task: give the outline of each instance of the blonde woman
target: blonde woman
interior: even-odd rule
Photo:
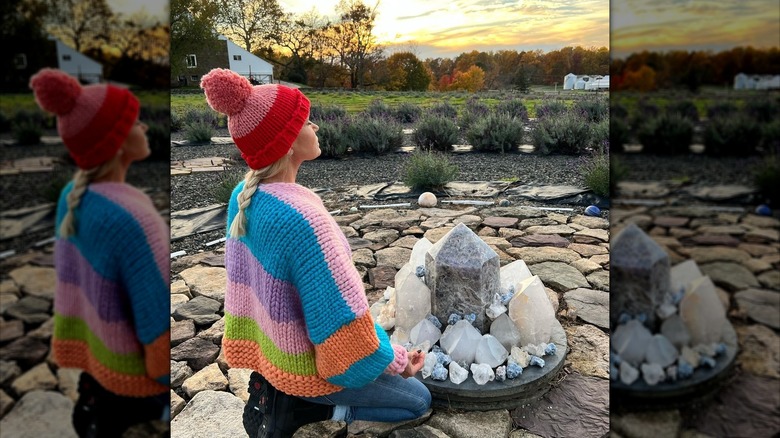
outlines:
[[[52,341],[54,359],[60,367],[82,369],[78,400],[73,415],[75,429],[81,437],[118,437],[132,424],[165,417],[169,404],[170,347],[169,300],[169,230],[147,195],[124,182],[126,173],[133,162],[146,158],[150,153],[146,135],[147,126],[138,120],[139,102],[129,90],[103,84],[82,87],[76,79],[58,70],[44,69],[31,78],[30,85],[41,108],[56,115],[59,134],[79,169],[70,183],[63,189],[57,206],[55,256],[57,283],[54,301],[54,330]]]
[[[254,370],[249,389],[250,399],[245,410],[244,423],[250,437],[290,437],[300,425],[317,420],[345,420],[401,421],[419,417],[429,409],[431,397],[426,387],[411,377],[422,367],[425,354],[391,344],[387,335],[372,319],[361,278],[353,264],[348,241],[315,192],[295,183],[300,164],[320,156],[316,125],[308,119],[310,102],[299,90],[273,84],[254,86],[245,78],[229,70],[215,69],[203,77],[201,84],[211,108],[228,115],[228,126],[232,137],[251,170],[234,191],[229,204],[226,251],[228,278],[225,302],[226,328],[222,346],[229,366]]]

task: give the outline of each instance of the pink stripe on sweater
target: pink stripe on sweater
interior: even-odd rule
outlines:
[[[351,250],[348,246],[338,225],[325,208],[320,198],[310,190],[297,184],[285,183],[259,184],[258,189],[275,197],[300,213],[310,225],[316,236],[318,244],[333,278],[338,285],[344,299],[357,319],[368,310],[368,304],[360,275],[353,264]]]
[[[161,276],[166,283],[170,282],[169,258],[170,250],[170,231],[148,196],[134,187],[124,183],[93,183],[88,186],[89,190],[101,195],[119,205],[129,212],[143,230],[146,237],[147,243],[150,247]]]
[[[225,311],[236,317],[248,317],[259,323],[261,329],[279,349],[288,354],[296,354],[313,351],[314,347],[310,340],[306,331],[306,327],[302,320],[294,320],[286,322],[276,322],[261,303],[257,296],[248,285],[229,281],[227,286],[231,299],[225,302]]]
[[[55,312],[67,317],[75,317],[84,321],[92,332],[113,352],[121,354],[134,353],[143,351],[141,344],[136,340],[134,328],[127,320],[122,320],[111,322],[101,319],[96,309],[77,284],[59,282],[57,294],[55,301]],[[105,299],[114,299],[112,296]]]

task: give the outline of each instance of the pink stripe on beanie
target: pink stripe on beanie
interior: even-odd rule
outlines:
[[[204,90],[208,104],[215,110],[228,115],[228,128],[233,139],[250,168],[259,169],[268,166],[287,154],[307,120],[309,115],[310,102],[299,90],[276,84],[252,86],[248,79],[232,71],[225,69],[213,69],[201,79],[201,86]]]
[[[33,90],[36,101],[41,108],[56,115],[58,131],[75,162],[81,169],[91,169],[113,158],[127,137],[139,114],[139,101],[129,90],[106,84],[91,85],[82,87],[75,78],[59,70],[44,68],[30,78],[29,86]]]

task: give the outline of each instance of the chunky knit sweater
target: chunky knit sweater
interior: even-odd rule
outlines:
[[[78,368],[90,374],[109,391],[124,396],[143,397],[161,394],[169,391],[170,357],[169,230],[148,197],[137,189],[122,183],[94,183],[89,185],[75,211],[75,234],[66,239],[59,236],[59,228],[67,210],[67,196],[74,186],[71,182],[62,192],[57,209],[55,255],[57,282],[54,304],[54,331],[52,342],[54,357],[60,367]]]
[[[293,183],[259,184],[246,211],[246,235],[238,239],[227,236],[226,252],[227,284],[225,303],[226,325],[223,346],[226,360],[231,367],[252,369],[261,373],[275,387],[290,395],[313,397],[334,393],[346,387],[359,389],[383,373],[400,374],[407,364],[406,350],[402,346],[392,345],[383,329],[372,320],[361,277],[354,266],[348,241],[317,195],[308,189]],[[242,181],[234,191],[228,207],[228,230],[238,211],[237,197],[244,185]]]

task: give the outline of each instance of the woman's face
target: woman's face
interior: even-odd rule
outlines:
[[[321,153],[318,139],[316,133],[320,127],[309,120],[307,120],[292,146],[293,152],[292,157],[300,162],[312,160],[318,157]]]
[[[151,153],[146,135],[146,131],[148,130],[148,125],[140,121],[136,121],[133,127],[131,128],[127,137],[121,148],[122,152],[122,158],[124,162],[129,163],[142,160],[148,157]]]

